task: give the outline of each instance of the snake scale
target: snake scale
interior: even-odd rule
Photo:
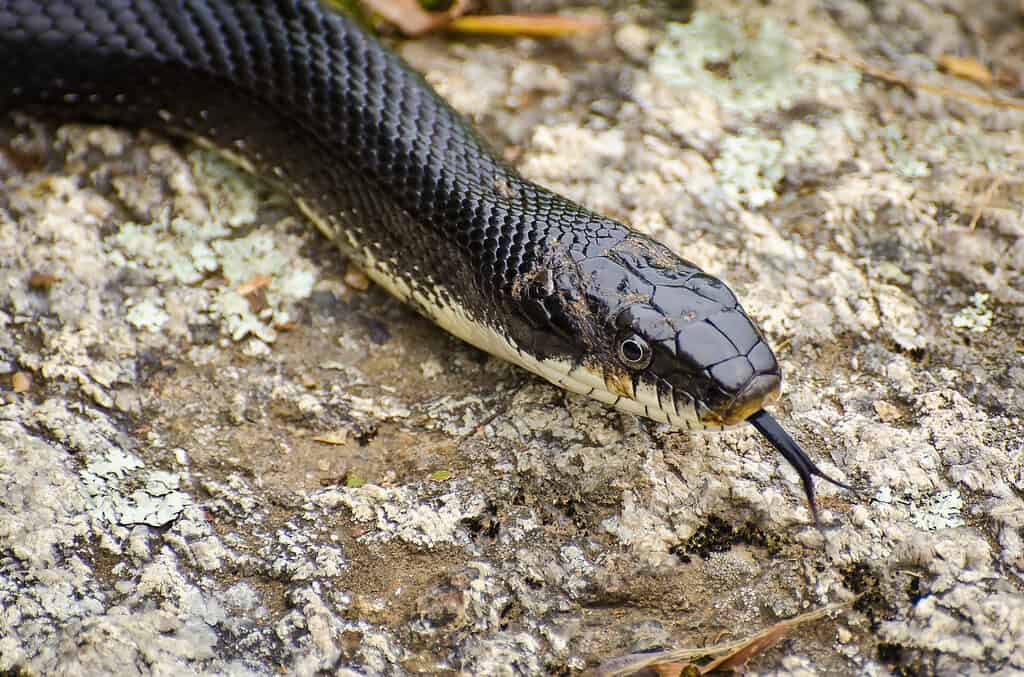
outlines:
[[[307,217],[374,281],[448,331],[483,350],[517,364],[570,391],[585,394],[621,410],[685,429],[719,428],[749,420],[799,472],[815,520],[814,475],[831,481],[763,408],[778,396],[782,372],[770,347],[727,286],[652,239],[532,183],[495,156],[470,125],[395,55],[353,22],[311,0],[0,0],[0,111],[16,110],[153,128],[213,146],[254,173],[280,183]]]

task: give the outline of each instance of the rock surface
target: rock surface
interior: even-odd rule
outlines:
[[[1016,3],[891,2],[715,2],[715,11],[673,17],[667,8],[609,11],[613,29],[601,37],[554,42],[432,39],[400,45],[401,52],[531,178],[649,233],[730,283],[777,348],[788,378],[776,415],[829,473],[862,487],[860,496],[821,486],[825,535],[813,527],[795,474],[747,426],[721,434],[681,434],[567,394],[451,338],[374,288],[362,293],[360,279],[274,190],[200,149],[143,131],[10,120],[3,126],[0,208],[0,670],[71,674],[572,673],[629,652],[742,637],[806,610],[859,598],[832,619],[802,629],[751,663],[754,674],[1024,672],[1024,112],[881,82],[845,64],[813,58],[816,49],[863,58],[914,80],[984,95],[988,89],[938,69],[942,55],[972,56],[1004,73],[996,94],[1013,95],[1005,74],[1024,73],[1023,9]]]

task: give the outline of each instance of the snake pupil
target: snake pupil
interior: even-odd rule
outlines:
[[[647,343],[641,338],[637,336],[630,336],[622,341],[619,346],[619,356],[626,365],[634,368],[641,369],[649,365],[651,358],[651,351]]]

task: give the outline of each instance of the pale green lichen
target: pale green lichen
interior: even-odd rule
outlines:
[[[931,169],[928,163],[917,156],[910,143],[906,139],[902,130],[895,125],[887,125],[881,129],[880,136],[884,149],[894,168],[898,173],[907,178],[922,178],[930,175]]]
[[[187,219],[179,217],[171,219],[162,219],[148,224],[126,223],[108,240],[118,247],[110,253],[116,263],[127,268],[144,268],[162,282],[174,282],[182,284],[195,284],[219,268],[220,261],[208,244],[215,239],[228,236],[232,233],[222,222],[213,220],[205,223],[195,223]]]
[[[209,209],[214,221],[235,227],[255,222],[260,199],[257,183],[253,176],[240,170],[237,166],[225,160],[214,151],[204,150],[195,150],[189,154],[189,161],[195,176],[208,202]]]
[[[155,527],[161,527],[173,521],[188,507],[194,503],[191,496],[179,490],[180,474],[165,471],[153,470],[145,478],[145,488],[135,490],[126,496],[121,496],[117,506],[119,523],[123,525],[144,524]]]
[[[1016,176],[1024,172],[1024,137],[1019,130],[1003,135],[987,133],[976,125],[958,120],[943,118],[928,122],[913,145],[916,151],[925,155],[932,166],[958,166],[976,168],[991,174]]]
[[[222,272],[229,284],[215,298],[215,310],[225,321],[228,332],[235,341],[251,334],[265,341],[273,341],[276,336],[272,326],[279,326],[289,321],[288,305],[309,296],[315,282],[315,275],[311,267],[296,266],[294,253],[284,252],[269,234],[255,233],[242,238],[215,241],[211,246],[220,259]],[[265,276],[270,279],[265,295],[267,306],[258,312],[253,311],[247,299],[237,293],[236,288],[255,276]]]
[[[170,317],[158,304],[154,299],[146,299],[130,307],[126,315],[126,321],[139,329],[155,332],[160,330]]]
[[[740,25],[726,20],[716,13],[699,11],[688,24],[672,23],[668,25],[666,39],[656,48],[652,62],[652,71],[664,81],[683,88],[694,89],[710,94],[727,110],[750,118],[758,113],[788,105],[805,91],[805,83],[792,75],[800,59],[800,54],[776,22],[769,20],[764,21],[757,36],[750,40]]]
[[[712,164],[719,177],[723,191],[733,199],[742,201],[752,207],[760,207],[773,201],[778,197],[774,188],[785,176],[788,167],[801,164],[812,155],[819,139],[818,133],[814,128],[802,123],[796,123],[785,129],[782,140],[770,138],[754,128],[746,128],[736,135],[725,138],[722,143],[719,155]]]
[[[972,305],[964,308],[954,315],[952,319],[953,326],[961,329],[965,329],[975,333],[984,333],[991,327],[994,317],[993,312],[987,308],[987,303],[990,298],[989,294],[979,292],[974,294],[971,298]]]
[[[953,488],[938,492],[911,512],[911,522],[920,529],[928,531],[935,531],[963,526],[965,523],[962,516],[964,505],[963,499],[957,489]]]
[[[925,531],[934,531],[959,527],[965,524],[963,517],[964,502],[962,496],[958,490],[954,488],[942,490],[929,496],[910,500],[904,499],[897,499],[891,487],[887,486],[881,488],[874,494],[874,500],[881,504],[912,504],[913,508],[910,512],[910,519],[914,526]]]
[[[756,29],[756,36],[739,22],[729,21],[715,12],[697,11],[688,24],[669,23],[664,40],[657,47],[652,58],[652,72],[663,81],[671,85],[708,94],[727,112],[751,119],[764,112],[785,108],[804,96],[824,91],[850,93],[859,86],[860,78],[856,70],[845,66],[806,64],[798,46],[778,23],[765,18]]]
[[[850,157],[863,133],[863,121],[855,114],[846,110],[813,126],[797,121],[777,130],[763,130],[749,125],[758,115],[792,106],[798,101],[807,99],[833,102],[855,91],[861,81],[857,71],[847,66],[810,64],[781,25],[767,18],[751,30],[739,21],[730,21],[713,12],[697,12],[688,24],[669,24],[665,38],[656,48],[651,67],[654,75],[667,84],[713,98],[723,112],[747,123],[739,132],[722,138],[713,164],[724,192],[731,199],[752,207],[764,206],[777,198],[775,187],[793,168],[820,167],[827,169]]]
[[[85,488],[90,512],[95,518],[111,524],[124,525],[144,524],[156,527],[164,526],[178,517],[182,511],[193,503],[191,496],[179,490],[180,474],[161,470],[148,470],[141,459],[116,447],[112,447],[99,453],[90,453],[80,474]]]
[[[713,166],[727,195],[736,200],[743,200],[752,207],[758,207],[771,202],[777,197],[773,187],[784,177],[784,170],[779,161],[784,147],[780,141],[759,135],[755,130],[744,130],[741,134],[724,139],[720,148],[720,155],[713,161]]]
[[[149,224],[127,223],[108,239],[114,247],[110,255],[115,262],[128,268],[142,268],[162,282],[193,285],[219,272],[225,281],[214,294],[209,311],[197,307],[196,313],[209,312],[214,318],[223,320],[225,332],[237,341],[251,335],[269,343],[276,338],[275,328],[290,321],[288,307],[309,296],[316,281],[315,268],[298,256],[297,245],[290,240],[286,246],[281,237],[262,232],[239,237],[237,227],[255,222],[259,200],[259,186],[248,176],[209,151],[194,151],[189,157],[192,171],[205,199],[208,218],[201,220],[167,216]],[[135,327],[156,331],[169,319],[154,299],[136,303],[129,313],[129,320]],[[236,291],[240,286],[258,276],[269,278],[263,300],[254,311],[252,303]],[[182,186],[192,185],[190,180],[180,179]]]
[[[248,336],[254,336],[263,341],[270,342],[276,340],[276,331],[260,319],[258,315],[252,311],[249,301],[233,289],[227,288],[221,291],[214,300],[214,307],[215,315],[223,321],[225,330],[235,341],[239,341]]]

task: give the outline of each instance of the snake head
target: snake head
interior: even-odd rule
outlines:
[[[813,482],[815,476],[845,489],[849,487],[824,473],[763,408],[778,397],[782,379],[779,364],[758,328],[747,315],[729,288],[721,281],[641,234],[631,233],[619,240],[580,252],[568,249],[538,268],[517,291],[530,319],[533,354],[543,358],[524,365],[559,385],[613,405],[621,410],[688,429],[719,428],[748,421],[783,455],[800,476],[814,521],[820,527]],[[546,356],[538,349],[540,345],[554,346]]]
[[[553,355],[544,376],[562,386],[616,406],[624,411],[690,429],[719,428],[740,423],[778,397],[781,381],[780,368],[770,347],[727,286],[660,244],[640,234],[632,233],[613,244],[547,263],[531,290],[540,324],[559,334],[556,343],[568,346],[561,355]]]

